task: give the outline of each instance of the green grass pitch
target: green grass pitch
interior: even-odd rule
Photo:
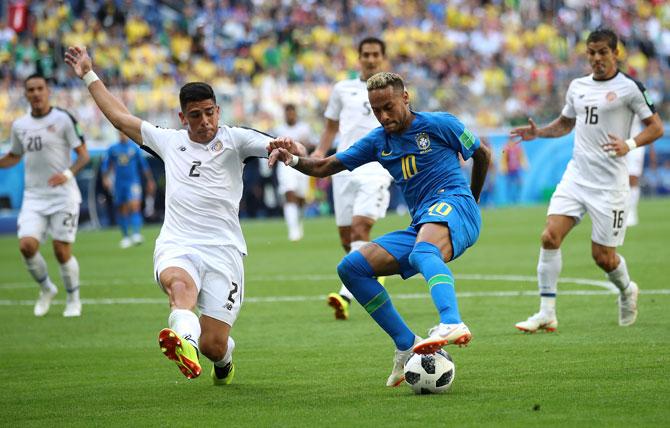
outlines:
[[[307,220],[305,240],[289,244],[281,220],[242,222],[250,253],[246,260],[246,298],[235,328],[237,377],[229,387],[213,387],[208,377],[211,364],[204,360],[202,377],[188,382],[158,350],[157,332],[167,324],[168,301],[152,280],[152,242],[159,228],[146,228],[147,244],[120,251],[117,230],[80,232],[74,249],[81,265],[83,316],[77,320],[62,318],[64,292],[49,244],[41,247],[60,292],[48,316],[37,320],[31,313],[37,289],[24,268],[14,236],[0,237],[0,322],[3,328],[0,355],[0,425],[7,426],[386,426],[664,426],[670,418],[670,285],[668,281],[669,201],[643,201],[640,207],[641,225],[629,229],[623,249],[631,274],[641,287],[639,322],[628,328],[618,327],[616,297],[597,284],[605,279],[590,257],[590,221],[577,227],[563,245],[563,278],[576,278],[559,284],[558,314],[560,323],[558,334],[524,335],[513,328],[514,323],[532,314],[539,306],[534,278],[545,207],[487,210],[479,242],[450,266],[455,274],[461,312],[475,337],[468,348],[448,348],[456,363],[456,379],[448,394],[416,397],[407,386],[391,389],[383,386],[392,366],[393,343],[356,303],[347,322],[335,321],[324,295],[339,288],[335,267],[342,255],[333,218]],[[422,336],[438,320],[423,280],[416,277],[406,282],[392,276],[386,283],[395,305],[413,330]],[[408,225],[408,217],[390,216],[374,227],[374,236]]]

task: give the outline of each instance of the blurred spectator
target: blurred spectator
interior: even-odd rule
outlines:
[[[503,148],[500,163],[500,167],[501,173],[506,177],[506,197],[508,202],[512,204],[516,204],[520,202],[521,192],[523,185],[523,171],[528,168],[526,157],[523,149],[522,144],[509,140]]]

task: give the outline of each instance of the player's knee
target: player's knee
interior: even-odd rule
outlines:
[[[542,247],[546,249],[558,249],[561,243],[561,239],[559,235],[550,229],[545,229],[541,235],[541,239]]]
[[[199,345],[200,352],[209,359],[214,362],[221,361],[225,357],[227,349],[227,338],[219,337],[201,336]]]
[[[375,276],[373,271],[366,259],[360,252],[356,251],[345,256],[342,261],[338,264],[337,269],[338,274],[343,282],[347,285],[352,284],[354,278],[359,277],[366,277],[370,278]]]
[[[593,252],[592,256],[596,264],[602,269],[606,272],[610,272],[614,270],[618,266],[617,258],[615,253],[611,254],[604,252]]]
[[[24,258],[28,259],[34,257],[37,252],[39,247],[34,243],[29,241],[23,240],[21,240],[19,244],[19,249]]]
[[[409,256],[408,260],[411,266],[416,270],[420,271],[420,267],[423,261],[429,258],[436,257],[443,261],[442,255],[439,249],[434,245],[430,243],[426,242],[418,242],[414,247],[412,251]]]
[[[71,253],[69,248],[58,247],[54,247],[54,254],[59,264],[63,264],[67,262],[71,257]]]

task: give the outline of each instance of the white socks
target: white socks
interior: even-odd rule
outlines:
[[[235,343],[232,337],[228,336],[227,346],[227,350],[225,355],[223,359],[219,361],[214,363],[215,366],[220,367],[224,367],[232,361],[232,354],[235,347]]]
[[[538,286],[541,299],[540,312],[546,315],[555,316],[555,309],[557,286],[558,279],[562,268],[562,260],[560,248],[554,250],[541,248],[537,268]]]
[[[74,256],[71,256],[69,260],[63,264],[60,265],[60,271],[63,282],[68,295],[67,298],[69,301],[74,300],[79,300],[79,266],[77,260]]]
[[[39,251],[31,258],[24,258],[27,269],[31,275],[39,284],[43,292],[51,293],[55,293],[57,290],[56,286],[52,283],[48,275],[47,263]]]
[[[612,271],[607,273],[608,278],[624,295],[628,296],[631,291],[628,287],[630,283],[630,279],[626,263],[624,257],[619,254],[616,255],[619,257],[619,265]]]
[[[627,226],[633,226],[637,225],[639,221],[638,214],[638,205],[640,197],[640,186],[631,186],[630,189],[629,200],[628,207]]]
[[[366,244],[368,243],[368,241],[364,241],[358,240],[359,241],[355,241],[351,242],[350,246],[350,250],[349,254],[354,252],[358,250]],[[346,298],[350,301],[351,301],[355,298],[354,297],[348,289],[342,283],[339,293],[342,296]]]
[[[288,202],[283,205],[283,211],[285,220],[288,228],[289,236],[289,240],[295,241],[301,239],[302,235],[300,221],[300,210],[299,206],[295,203]]]
[[[168,321],[169,328],[173,330],[182,338],[189,341],[197,350],[201,329],[199,319],[192,311],[184,309],[174,309],[170,314]]]

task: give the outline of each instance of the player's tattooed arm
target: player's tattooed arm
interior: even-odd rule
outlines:
[[[295,152],[291,145],[296,143],[285,137],[281,137],[272,141],[269,146],[271,152],[269,158],[269,166],[273,166],[277,162],[282,162],[292,167],[305,174],[317,177],[326,177],[332,175],[345,169],[344,165],[334,156],[331,156],[323,159],[307,158],[305,152],[300,158],[289,151]]]
[[[473,165],[471,179],[471,191],[476,201],[479,202],[480,195],[484,184],[491,159],[491,153],[489,148],[481,143],[479,148],[475,150],[472,156],[473,161]]]
[[[562,115],[561,115],[545,127],[539,128],[537,126],[533,120],[529,118],[529,125],[527,126],[516,128],[510,131],[510,135],[512,138],[516,138],[516,142],[533,140],[538,137],[549,138],[560,137],[568,134],[574,127],[576,122],[576,118],[568,118]]]

